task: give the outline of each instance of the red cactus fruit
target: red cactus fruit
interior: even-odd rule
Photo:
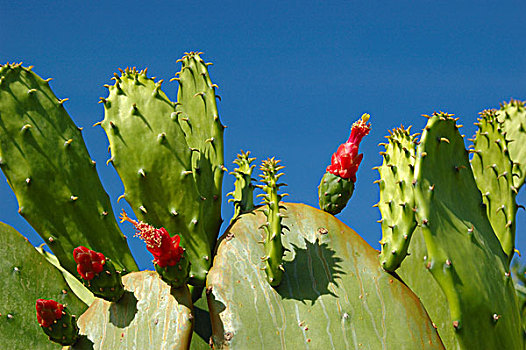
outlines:
[[[326,171],[345,179],[350,179],[353,183],[356,182],[356,173],[363,157],[363,154],[358,154],[359,145],[363,137],[369,133],[371,128],[371,124],[367,122],[370,116],[369,114],[364,114],[361,118],[352,125],[351,134],[347,142],[340,145],[337,151],[332,155],[331,164],[327,167]]]
[[[60,304],[53,300],[37,299],[36,303],[37,319],[41,327],[49,327],[57,320],[61,319],[64,314],[63,311],[64,305]]]
[[[78,246],[80,247],[75,248],[73,252],[75,262],[77,263],[77,270],[78,272],[84,280],[92,280],[96,275],[102,271],[106,262],[106,258],[102,253],[96,252],[87,248],[83,246]]]
[[[165,228],[157,229],[150,225],[141,221],[131,220],[123,210],[120,217],[120,222],[128,221],[134,225],[136,232],[135,236],[140,237],[146,244],[148,251],[150,251],[154,257],[154,263],[160,267],[173,266],[177,264],[184,254],[184,250],[180,245],[180,239],[179,234],[171,237]]]

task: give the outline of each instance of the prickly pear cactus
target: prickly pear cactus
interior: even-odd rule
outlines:
[[[235,190],[227,194],[233,197],[228,200],[229,202],[233,202],[234,206],[234,214],[231,220],[231,224],[239,215],[252,211],[254,209],[253,196],[254,186],[252,183],[253,179],[252,174],[255,164],[250,164],[257,158],[249,158],[250,152],[241,151],[241,153],[237,155],[237,159],[233,162],[239,167],[229,174],[236,176],[235,177]]]
[[[159,278],[155,272],[149,271],[142,271],[128,274],[122,278],[126,291],[123,297],[117,302],[112,303],[98,298],[78,320],[78,324],[82,338],[79,342],[70,349],[91,349],[95,350],[110,349],[171,349],[176,350],[189,348],[192,334],[193,324],[192,303],[190,293],[186,287],[177,289],[170,287]]]
[[[61,272],[51,264],[20,234],[14,228],[0,222],[0,342],[3,349],[60,349],[60,346],[50,341],[37,322],[35,303],[37,299],[53,299],[62,304],[66,304],[71,313],[78,316],[87,309],[86,305],[75,295],[63,279]]]
[[[345,208],[353,193],[356,180],[356,173],[363,157],[363,154],[358,154],[359,145],[363,137],[369,133],[371,126],[368,122],[370,115],[365,113],[361,118],[352,125],[351,133],[347,142],[341,144],[331,158],[331,162],[322,178],[318,189],[319,205],[321,209],[334,215],[338,214]]]
[[[474,154],[471,163],[475,180],[482,195],[483,202],[486,207],[486,213],[494,231],[498,238],[505,253],[508,257],[508,263],[513,258],[515,246],[515,218],[518,206],[515,199],[517,191],[513,183],[513,164],[509,155],[509,148],[510,144],[506,139],[502,129],[502,125],[498,121],[496,111],[492,110],[483,111],[477,123],[478,129],[474,139],[473,149],[469,151]]]
[[[2,128],[0,135],[0,166],[16,196],[19,204],[19,212],[36,230],[68,271],[76,276],[76,264],[73,259],[72,250],[80,245],[96,250],[112,257],[119,269],[137,270],[137,266],[129,250],[124,236],[119,229],[115,220],[109,198],[102,186],[95,168],[95,162],[91,160],[83,140],[81,129],[74,124],[64,108],[65,99],[58,99],[50,89],[49,80],[43,80],[29,69],[18,65],[7,64],[0,67],[0,121]]]
[[[284,270],[283,261],[283,256],[284,250],[281,237],[287,227],[282,224],[282,220],[285,215],[281,212],[287,209],[279,203],[286,194],[282,194],[278,193],[279,188],[287,184],[277,182],[283,174],[279,172],[285,167],[278,164],[280,161],[273,158],[263,162],[260,169],[264,172],[260,176],[264,185],[257,185],[265,192],[259,196],[263,197],[264,206],[263,211],[268,220],[259,227],[266,233],[264,239],[261,243],[265,246],[265,254],[260,258],[264,263],[264,269],[269,283],[274,287],[279,286],[282,280]]]
[[[221,222],[220,214],[222,177],[225,169],[223,163],[223,126],[219,120],[214,93],[215,85],[211,83],[206,64],[197,53],[189,53],[182,59],[183,67],[175,79],[179,82],[178,102],[172,102],[161,89],[162,80],[157,82],[146,76],[146,70],[127,69],[114,77],[115,84],[108,87],[110,96],[101,99],[105,109],[105,117],[101,123],[110,141],[111,155],[109,162],[113,164],[124,184],[125,192],[122,197],[126,199],[139,219],[156,227],[164,227],[171,235],[178,234],[191,262],[190,284],[203,285],[211,260],[212,252]]]
[[[377,168],[380,174],[379,186],[380,190],[380,200],[377,205],[382,215],[381,223],[383,236],[380,242],[381,246],[380,262],[385,271],[395,271],[406,257],[411,237],[416,226],[415,211],[414,183],[412,180],[414,176],[415,148],[416,142],[415,137],[409,131],[401,127],[393,130],[387,138],[389,142],[384,144],[385,150],[381,153],[383,157],[383,164]]]
[[[353,231],[331,215],[305,205],[285,203],[287,217],[282,220],[291,230],[282,236],[283,245],[287,250],[284,257],[284,272],[281,284],[274,288],[267,282],[261,258],[265,253],[264,246],[258,243],[266,236],[258,227],[267,220],[262,208],[255,211],[255,215],[242,215],[226,232],[219,244],[213,266],[207,280],[207,291],[213,330],[212,340],[216,349],[276,349],[280,348],[331,349],[361,348],[368,349],[392,348],[397,349],[443,349],[442,344],[423,307],[416,296],[397,278],[383,271],[378,262],[377,253]]]
[[[509,142],[509,149],[510,157],[514,165],[513,171],[514,173],[514,186],[518,189],[524,184],[526,177],[526,149],[524,145],[526,141],[526,109],[524,105],[524,102],[512,99],[509,103],[502,103],[500,110],[497,111],[498,119],[502,124],[502,128],[506,138]]]
[[[509,271],[507,258],[487,218],[481,195],[476,186],[464,143],[454,119],[446,114],[436,114],[429,118],[418,147],[415,168],[415,181],[416,214],[420,229],[415,233],[409,249],[411,254],[397,271],[408,285],[421,299],[435,324],[447,348],[475,349],[480,348],[496,348],[517,349],[522,347],[522,339],[519,314],[516,305],[516,297]]]

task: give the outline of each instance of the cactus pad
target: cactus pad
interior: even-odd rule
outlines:
[[[419,296],[434,322],[439,326],[438,330],[447,348],[475,349],[482,348],[502,348],[517,349],[522,347],[522,337],[520,327],[520,318],[516,305],[516,297],[508,267],[507,259],[487,218],[481,195],[475,182],[464,143],[454,119],[450,115],[439,113],[430,117],[420,140],[415,165],[415,180],[416,215],[425,241],[426,248],[420,247],[413,249],[411,244],[409,250],[417,256],[425,250],[426,254],[421,261],[410,260],[398,270],[403,279]],[[447,328],[444,333],[440,326]]]
[[[191,297],[186,287],[177,289],[172,288],[162,281],[154,271],[144,271],[127,274],[123,278],[123,283],[127,291],[121,300],[116,303],[112,303],[98,298],[78,320],[80,334],[85,336],[84,341],[80,341],[78,345],[74,345],[70,349],[91,349],[95,350],[108,349],[171,349],[176,350],[189,348],[192,334],[193,321]],[[89,343],[92,347],[85,345]]]
[[[41,330],[36,318],[35,304],[36,300],[42,298],[55,300],[62,304],[66,304],[73,314],[79,315],[87,309],[86,305],[80,301],[67,285],[62,276],[61,272],[52,265],[21,235],[14,228],[0,222],[0,291],[0,343],[4,349],[60,349],[59,345],[49,341],[45,333]]]
[[[381,153],[383,157],[383,164],[377,168],[381,176],[379,182],[380,192],[380,201],[377,205],[382,215],[382,233],[380,261],[383,268],[388,271],[393,271],[398,268],[406,256],[411,237],[416,225],[414,210],[415,210],[414,187],[414,166],[416,147],[415,137],[402,127],[393,130],[387,138],[389,143],[384,144],[385,151]]]
[[[475,180],[482,196],[491,225],[497,236],[505,253],[508,257],[510,263],[514,253],[515,241],[515,218],[517,210],[516,198],[517,190],[513,184],[513,164],[509,156],[509,144],[503,133],[495,111],[490,110],[482,112],[477,124],[478,130],[474,138],[473,153],[471,164]]]
[[[65,268],[76,276],[76,264],[73,259],[72,250],[80,245],[99,251],[112,259],[119,269],[137,270],[137,266],[129,250],[124,236],[119,229],[114,217],[110,201],[100,182],[95,166],[88,153],[81,132],[81,128],[77,128],[65,110],[64,103],[67,99],[58,99],[50,89],[48,80],[43,80],[28,68],[24,68],[19,65],[4,65],[0,69],[0,165],[17,197],[20,213],[35,229],[46,242]]]
[[[115,84],[109,88],[109,98],[102,99],[105,109],[105,118],[101,123],[108,137],[112,154],[110,160],[122,179],[125,189],[123,196],[129,203],[139,219],[156,227],[164,227],[171,235],[180,234],[181,245],[185,247],[191,263],[190,284],[203,285],[211,260],[212,252],[221,222],[220,214],[223,167],[223,127],[218,119],[215,103],[214,87],[210,80],[206,66],[196,53],[183,57],[183,68],[176,79],[180,84],[177,104],[171,101],[161,89],[161,81],[156,82],[146,76],[146,70],[127,69],[114,77]]]
[[[253,196],[254,186],[252,183],[252,172],[255,165],[250,165],[256,158],[249,158],[250,152],[245,152],[241,151],[241,153],[237,155],[237,159],[233,161],[238,167],[231,174],[235,176],[235,187],[234,191],[227,194],[233,197],[228,201],[234,203],[234,214],[231,220],[231,224],[239,215],[252,211],[254,208],[254,201]]]
[[[280,349],[284,348],[319,349],[341,349],[352,348],[377,349],[387,348],[400,349],[443,349],[442,344],[423,307],[416,296],[400,280],[385,272],[379,265],[376,251],[354,232],[330,214],[304,205],[286,203],[287,218],[283,219],[284,224],[290,226],[290,232],[282,236],[283,246],[288,249],[284,257],[285,270],[281,284],[275,289],[267,283],[260,258],[264,253],[264,246],[258,243],[265,235],[258,227],[267,220],[261,209],[256,210],[254,215],[243,215],[229,228],[219,244],[213,267],[210,271],[207,281],[207,291],[213,330],[212,340],[216,349]]]
[[[500,110],[497,111],[498,119],[502,124],[502,128],[507,140],[510,141],[509,148],[510,157],[514,165],[514,186],[518,189],[524,184],[526,177],[526,147],[523,146],[526,142],[526,109],[524,105],[524,102],[512,99],[509,103],[502,103]]]

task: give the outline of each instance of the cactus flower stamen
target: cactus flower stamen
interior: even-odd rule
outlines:
[[[337,151],[332,155],[331,164],[327,167],[326,171],[345,179],[350,179],[353,183],[356,182],[356,173],[363,157],[363,154],[358,154],[359,145],[363,137],[369,133],[371,128],[371,124],[367,122],[370,116],[369,114],[364,114],[361,118],[352,125],[351,134],[347,142],[340,145]]]
[[[172,266],[177,264],[184,254],[184,250],[180,245],[180,236],[178,235],[171,237],[165,228],[157,229],[150,225],[141,221],[134,220],[128,217],[124,210],[122,211],[120,218],[120,222],[128,221],[134,225],[136,232],[135,236],[137,236],[143,240],[146,244],[148,251],[150,251],[154,257],[153,263],[161,267]]]
[[[37,319],[41,327],[49,327],[57,320],[62,319],[63,313],[64,305],[60,304],[53,300],[37,299],[36,303]]]
[[[106,263],[106,258],[102,253],[96,252],[87,248],[83,246],[78,246],[80,247],[75,248],[73,252],[74,259],[77,264],[77,271],[81,276],[85,280],[91,280],[104,269],[103,265]]]

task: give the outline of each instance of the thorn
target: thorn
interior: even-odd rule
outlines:
[[[117,202],[118,204],[120,201],[120,200],[125,198],[125,193],[124,193],[118,197]]]
[[[102,124],[102,121],[98,121],[100,122],[96,122],[96,123],[91,126],[94,127],[98,126]]]
[[[145,207],[141,205],[139,208],[142,212],[146,214],[147,212],[147,211]]]
[[[71,201],[75,201],[78,200],[78,197],[73,195],[71,195],[70,198]]]
[[[21,132],[25,132],[29,130],[29,129],[33,127],[29,124],[25,124],[21,129]]]
[[[64,142],[64,146],[69,146],[73,141],[73,139],[69,139]]]
[[[450,143],[449,139],[445,138],[446,137],[443,137],[439,138],[440,143],[441,142],[445,142],[449,144]]]

